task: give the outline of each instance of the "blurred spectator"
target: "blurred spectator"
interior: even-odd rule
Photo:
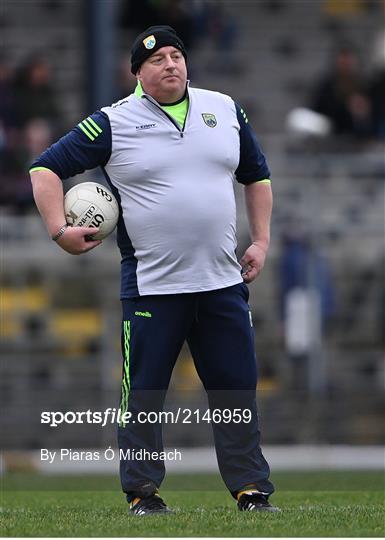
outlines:
[[[384,278],[385,262],[385,249],[380,257],[381,269],[381,276],[379,292],[378,297],[378,306],[377,310],[378,316],[378,323],[377,327],[378,333],[378,341],[385,350],[385,282]]]
[[[194,16],[194,35],[199,39],[208,37],[214,44],[216,55],[215,59],[210,65],[210,70],[222,73],[231,73],[232,75],[239,73],[240,65],[239,60],[235,55],[235,49],[239,34],[236,18],[230,15],[222,3],[213,3],[206,0],[198,0],[194,2],[193,18]]]
[[[371,103],[372,125],[373,133],[375,137],[384,140],[385,138],[385,31],[382,31],[377,37],[375,41],[373,60],[373,75],[372,75],[369,87],[369,95]]]
[[[128,28],[139,32],[152,25],[161,24],[166,24],[158,22],[160,15],[156,4],[157,3],[151,0],[141,0],[140,2],[133,0],[122,0],[119,16],[119,23],[122,28]]]
[[[310,389],[310,380],[315,378],[310,371],[316,367],[311,364],[311,358],[318,351],[322,341],[322,337],[327,329],[335,310],[334,289],[330,269],[327,261],[321,254],[301,225],[297,223],[290,225],[282,237],[282,252],[278,267],[280,290],[280,315],[287,354],[290,360],[290,378],[289,383],[292,389]],[[320,379],[318,382],[321,388],[324,384]]]
[[[43,119],[33,119],[26,124],[24,128],[18,131],[16,140],[10,139],[3,151],[0,167],[0,205],[16,213],[24,213],[31,209],[36,209],[33,200],[30,180],[27,171],[29,164],[49,146],[52,141],[52,131],[48,122]]]
[[[46,120],[54,130],[60,130],[61,116],[59,109],[57,105],[54,87],[52,80],[51,69],[48,60],[43,56],[36,54],[29,58],[19,70],[14,81],[14,87],[15,103],[18,115],[18,123],[19,127],[23,127],[30,121],[37,118]]]
[[[335,305],[334,290],[330,269],[327,261],[314,244],[300,225],[292,224],[288,228],[282,237],[282,252],[279,265],[280,299],[281,311],[281,319],[285,320],[285,308],[287,297],[291,290],[296,288],[307,289],[313,288],[318,291],[320,300],[320,310],[322,325],[324,329],[328,322],[334,314]]]
[[[120,58],[117,68],[116,86],[114,90],[114,101],[120,100],[134,92],[137,82],[136,77],[132,74],[131,69],[131,61],[129,55],[125,55]]]
[[[0,57],[0,125],[4,131],[15,126],[16,122],[16,115],[14,99],[12,88],[12,80],[13,74],[11,69],[3,58]]]
[[[0,202],[1,206],[13,212],[22,213],[34,208],[31,186],[27,169],[32,160],[50,145],[54,137],[60,132],[61,116],[57,106],[55,92],[51,77],[51,70],[48,62],[42,55],[32,55],[19,69],[14,76],[4,62],[0,62]]]
[[[136,31],[142,31],[149,26],[161,24],[167,24],[173,27],[182,39],[188,49],[192,49],[197,42],[207,39],[213,43],[216,55],[214,61],[210,63],[210,69],[222,73],[239,71],[239,60],[233,56],[239,33],[236,21],[227,11],[222,2],[211,2],[207,0],[143,0],[139,2],[135,0],[124,0],[119,17],[120,26],[124,28],[130,28]]]
[[[193,47],[192,24],[192,19],[188,3],[181,0],[140,0],[140,3],[136,0],[123,0],[121,11],[119,18],[120,25],[124,28],[131,28],[140,32],[150,26],[164,24],[172,26],[180,37],[187,48]]]
[[[52,131],[48,122],[41,118],[30,120],[24,129],[24,140],[25,148],[28,153],[28,159],[33,160],[43,152],[50,144],[52,140]]]
[[[360,68],[357,54],[353,48],[347,45],[339,47],[334,55],[329,72],[318,82],[311,100],[310,107],[315,111],[326,116],[332,121],[334,134],[345,135],[356,137],[365,137],[371,135],[371,110],[367,82]]]
[[[8,146],[12,144],[12,141],[17,139],[16,120],[16,114],[12,88],[12,71],[4,59],[0,57],[0,163],[3,164]],[[0,164],[0,173],[3,167]]]

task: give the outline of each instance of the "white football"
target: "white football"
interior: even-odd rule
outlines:
[[[64,208],[67,223],[71,226],[98,227],[100,231],[91,237],[94,239],[105,239],[116,227],[119,215],[119,207],[115,197],[104,185],[93,182],[84,182],[74,186],[65,194],[64,201]]]

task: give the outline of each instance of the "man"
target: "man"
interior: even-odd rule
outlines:
[[[167,26],[154,26],[139,35],[132,46],[132,71],[139,81],[135,93],[115,104],[94,113],[40,156],[32,166],[31,175],[35,200],[52,238],[68,253],[80,254],[96,247],[100,242],[88,238],[96,229],[67,227],[63,209],[62,179],[100,165],[121,206],[117,239],[122,255],[121,296],[123,307],[122,347],[123,363],[121,410],[132,414],[132,419],[138,419],[139,412],[161,411],[173,368],[183,343],[187,339],[199,375],[208,394],[210,408],[250,411],[250,422],[212,423],[220,472],[240,511],[276,511],[267,500],[274,489],[269,479],[269,467],[260,450],[255,394],[257,378],[253,332],[248,305],[248,290],[245,284],[254,280],[263,267],[269,243],[269,227],[272,199],[268,167],[244,112],[231,98],[219,93],[188,87],[185,47],[173,29]],[[132,513],[140,515],[170,511],[157,492],[166,472],[162,460],[135,461],[122,458],[121,463],[121,482]],[[159,453],[163,450],[161,424],[131,422],[119,426],[119,446],[122,451],[142,449]],[[234,177],[244,185],[252,242],[239,263],[236,258]]]

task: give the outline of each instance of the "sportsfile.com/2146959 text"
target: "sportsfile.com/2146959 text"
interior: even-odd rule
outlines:
[[[252,419],[252,412],[250,409],[234,408],[196,409],[178,407],[175,411],[141,411],[134,415],[129,411],[123,413],[120,409],[112,408],[108,408],[103,411],[47,411],[41,412],[41,424],[47,424],[51,427],[56,427],[62,424],[98,424],[102,427],[115,423],[120,424],[125,424],[136,423],[143,424],[147,423],[152,424],[175,424],[180,423],[185,424],[200,423],[215,424],[222,423],[227,424],[232,423],[236,424],[245,423],[250,423]]]

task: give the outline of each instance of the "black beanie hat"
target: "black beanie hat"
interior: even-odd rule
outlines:
[[[163,47],[168,46],[172,46],[180,50],[187,61],[187,54],[182,40],[177,36],[176,32],[172,27],[163,25],[149,27],[136,38],[131,49],[131,72],[135,75],[143,62],[149,58],[154,52]]]

